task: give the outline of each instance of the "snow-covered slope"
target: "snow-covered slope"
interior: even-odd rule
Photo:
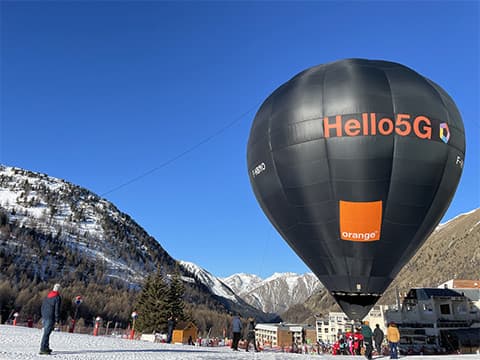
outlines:
[[[223,279],[221,279],[249,304],[266,312],[281,313],[293,305],[303,302],[314,293],[323,287],[316,277],[311,273],[307,273],[302,275],[294,273],[275,273],[266,279],[262,280],[257,275],[245,274],[235,274]]]
[[[263,280],[258,276],[253,274],[240,273],[238,274],[234,274],[230,276],[225,278],[220,279],[226,284],[240,296],[252,290],[258,286]]]
[[[206,286],[211,290],[213,294],[229,299],[235,302],[238,302],[238,298],[232,290],[219,279],[206,270],[193,263],[184,261],[179,261],[180,266],[196,280],[200,282]]]
[[[79,334],[73,334],[66,332],[55,332],[51,335],[50,342],[51,346],[54,350],[54,356],[38,355],[38,349],[42,333],[40,329],[0,325],[0,360],[24,360],[52,358],[60,360],[185,360],[216,360],[220,359],[243,360],[259,359],[270,360],[280,359],[285,360],[313,360],[321,358],[317,355],[278,353],[266,350],[260,353],[247,353],[242,350],[237,352],[231,350],[229,346],[209,347],[205,346],[201,347],[177,344],[157,343],[142,341],[132,341],[110,336],[95,336]],[[443,355],[439,356],[408,356],[408,360],[451,360],[455,359],[460,360],[478,359],[478,355]],[[348,356],[322,354],[321,360],[345,360],[353,358]]]
[[[311,273],[301,275],[293,273],[275,273],[267,279],[263,280],[257,275],[241,273],[224,278],[217,278],[206,270],[191,262],[180,261],[179,263],[183,270],[191,275],[197,282],[200,282],[209,288],[213,294],[226,298],[238,303],[245,302],[250,305],[267,313],[281,313],[293,305],[303,301],[316,291],[322,287],[320,283],[315,276]]]
[[[175,260],[169,256],[156,240],[151,237],[127,215],[119,211],[113,204],[85,189],[60,179],[54,178],[47,175],[0,165],[0,210],[5,222],[11,223],[10,228],[3,228],[0,233],[0,238],[4,239],[0,246],[7,255],[20,250],[23,260],[18,258],[17,264],[23,261],[30,262],[32,266],[28,270],[41,279],[46,279],[52,275],[69,274],[79,267],[80,256],[86,267],[92,266],[97,272],[101,270],[103,276],[138,285],[147,273],[154,271],[159,263],[168,268],[173,268]]]
[[[238,312],[244,317],[254,316],[259,321],[275,321],[279,320],[278,316],[273,313],[267,313],[257,307],[252,305],[247,302],[219,278],[213,275],[208,271],[193,263],[184,261],[179,261],[180,269],[181,267],[183,273],[190,277],[194,281],[198,284],[201,284],[208,289],[214,295],[226,299],[230,302],[229,310],[232,312]]]

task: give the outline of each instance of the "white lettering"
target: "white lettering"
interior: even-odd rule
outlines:
[[[461,169],[462,168],[463,168],[464,161],[461,156],[457,155],[456,161],[456,165],[459,165]]]
[[[253,169],[251,170],[252,176],[254,178],[260,174],[267,169],[265,163],[262,162]]]
[[[367,233],[358,233],[344,232],[343,231],[342,236],[344,239],[365,240],[367,241],[376,236],[376,234],[375,232]]]

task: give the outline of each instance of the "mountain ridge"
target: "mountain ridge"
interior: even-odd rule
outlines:
[[[250,274],[234,274],[221,280],[234,290],[240,297],[253,306],[260,309],[265,312],[281,313],[291,306],[304,301],[323,286],[313,273],[298,274],[292,272],[280,273],[276,272],[265,279],[262,279],[256,275]]]
[[[24,289],[33,288],[43,289],[51,281],[61,281],[66,292],[82,288],[84,292],[92,284],[110,288],[112,293],[131,289],[138,291],[147,275],[160,270],[166,278],[175,271],[179,262],[169,255],[158,242],[128,215],[120,211],[111,203],[88,190],[60,179],[22,169],[0,165],[0,287]],[[211,287],[201,278],[193,275],[186,270],[180,270],[186,287],[185,300],[195,306],[203,304],[202,311],[205,317],[220,317],[206,311],[214,311],[226,314],[233,311],[263,319],[275,318],[245,303],[242,299],[215,293],[216,289]],[[121,319],[128,320],[135,298],[133,293],[130,299],[123,297]],[[96,301],[109,317],[114,313],[106,297]],[[13,304],[17,295],[10,292]],[[37,299],[31,310],[39,307]],[[1,311],[12,306],[9,302]],[[0,298],[0,308],[4,302]]]

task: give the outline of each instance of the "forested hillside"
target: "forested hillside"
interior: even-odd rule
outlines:
[[[78,311],[81,322],[91,326],[96,315],[102,317],[105,321],[118,322],[120,326],[127,326],[139,291],[147,275],[160,270],[166,280],[175,272],[177,262],[162,247],[158,241],[149,235],[131,218],[117,209],[114,205],[85,189],[59,179],[17,168],[0,166],[0,314],[2,322],[9,320],[14,312],[20,312],[20,321],[32,317],[35,321],[39,317],[41,300],[54,283],[59,282],[63,287],[62,321],[66,323],[73,310],[73,299],[79,294],[85,299]],[[215,323],[214,329],[221,333],[226,319],[231,311],[264,314],[245,303],[238,303],[216,295],[192,274],[180,269],[185,285],[184,299],[187,310],[198,324],[200,331],[208,331]]]

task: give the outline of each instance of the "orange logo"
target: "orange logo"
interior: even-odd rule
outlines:
[[[380,239],[380,232],[382,221],[382,201],[364,202],[352,202],[340,200],[339,204],[340,226],[340,236],[342,240],[355,241],[360,242],[375,241]]]

